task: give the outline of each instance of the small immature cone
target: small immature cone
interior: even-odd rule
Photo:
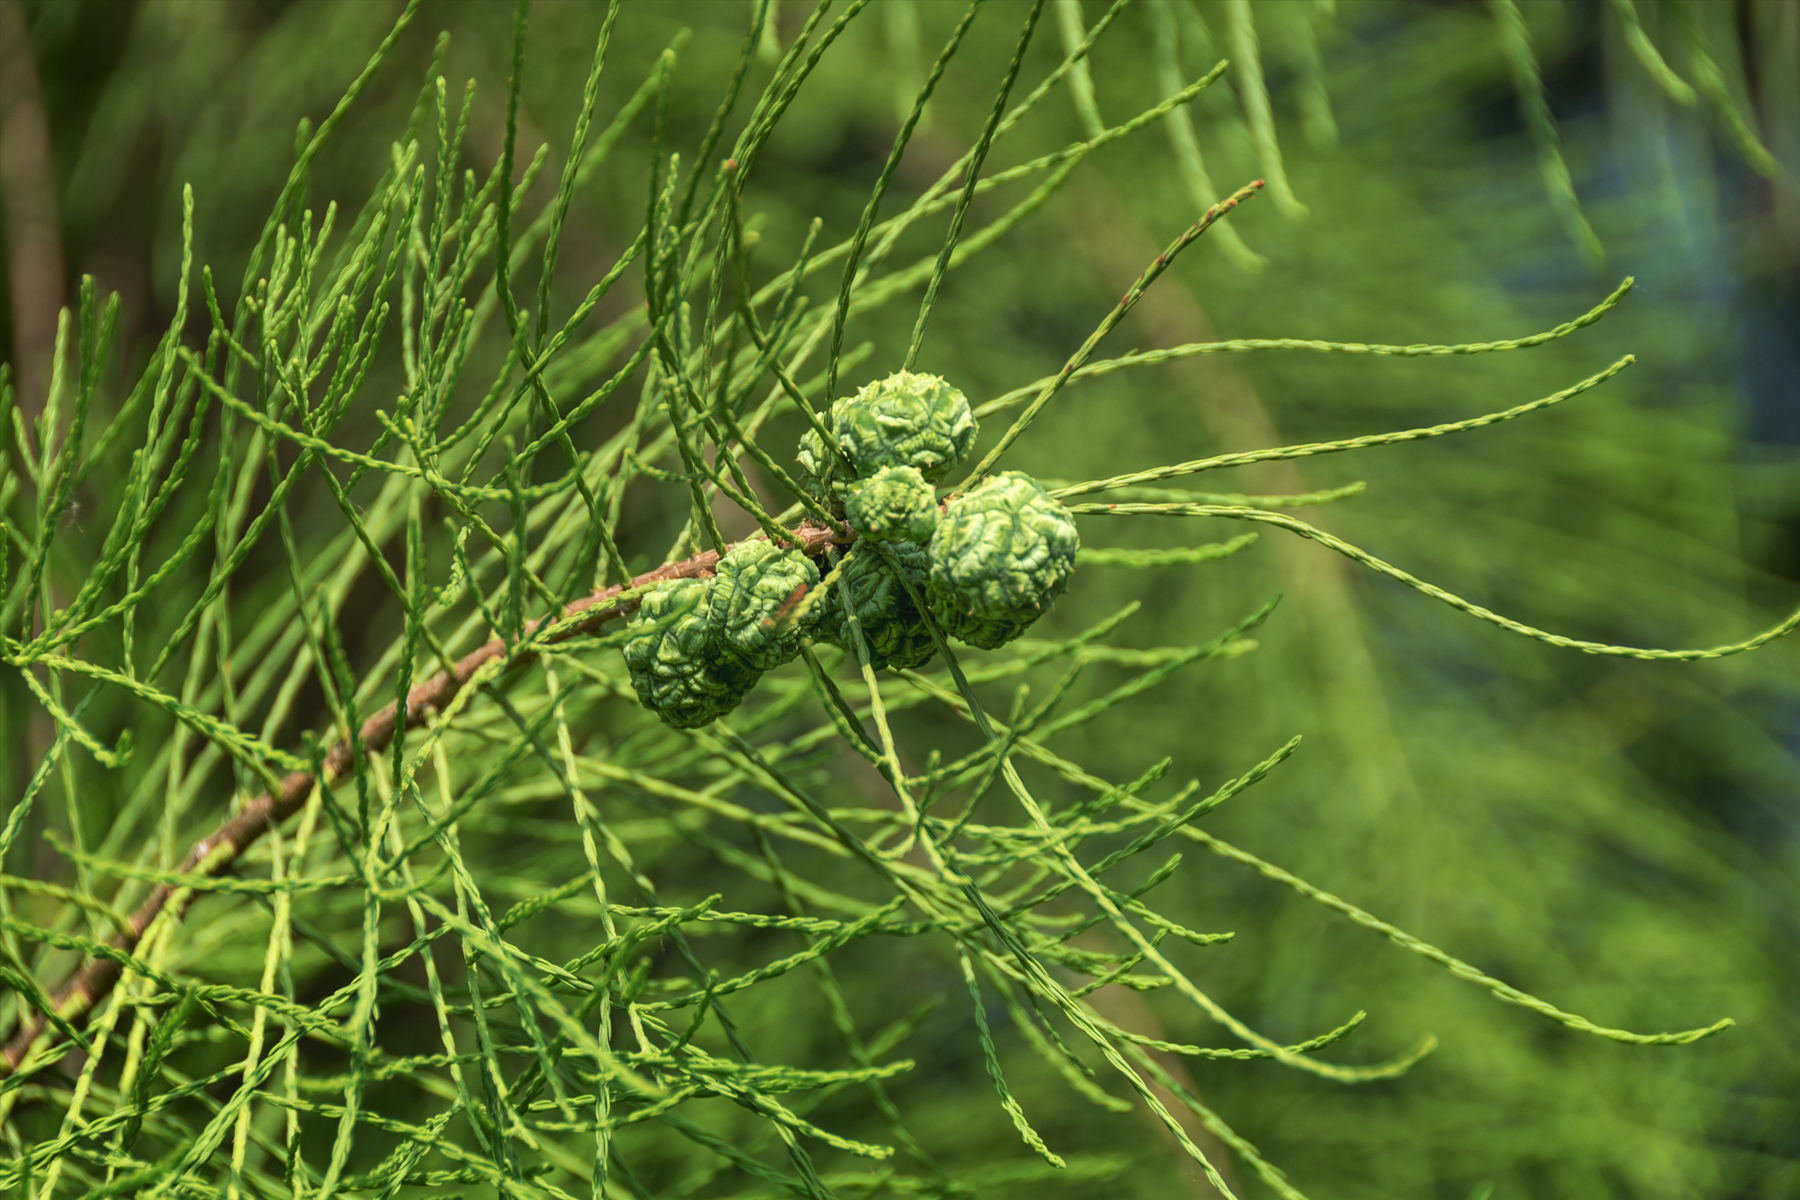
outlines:
[[[1004,472],[987,479],[948,505],[932,539],[929,603],[950,634],[974,646],[991,650],[1021,635],[1062,593],[1073,571],[1079,539],[1071,514],[1028,475],[1018,472]]]

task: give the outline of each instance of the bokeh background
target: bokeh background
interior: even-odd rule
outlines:
[[[1216,491],[1297,492],[1367,481],[1356,499],[1302,514],[1391,562],[1510,616],[1573,636],[1638,645],[1703,646],[1742,638],[1800,602],[1800,12],[1787,0],[1639,0],[1632,17],[1693,96],[1657,77],[1630,45],[1629,0],[1520,0],[1537,80],[1506,55],[1505,8],[1464,2],[1137,0],[1093,57],[1093,105],[1116,123],[1226,56],[1233,68],[1190,108],[1194,145],[1219,193],[1271,172],[1255,96],[1266,86],[1285,179],[1188,254],[1102,349],[1108,353],[1221,337],[1292,337],[1392,343],[1483,341],[1540,331],[1589,309],[1629,273],[1637,288],[1594,328],[1528,352],[1399,360],[1277,352],[1196,358],[1077,384],[1031,430],[1015,466],[1075,480],[1212,453],[1451,421],[1549,394],[1632,352],[1638,364],[1604,388],[1535,418],[1446,440],[1205,478]],[[1050,621],[1075,631],[1136,598],[1145,606],[1121,636],[1143,647],[1196,642],[1280,592],[1258,652],[1185,672],[1085,730],[1074,757],[1124,779],[1166,754],[1202,780],[1237,772],[1296,732],[1308,741],[1286,769],[1209,820],[1213,830],[1533,993],[1617,1027],[1688,1028],[1731,1015],[1739,1027],[1689,1048],[1638,1048],[1584,1038],[1509,1007],[1275,884],[1195,852],[1162,894],[1238,940],[1209,959],[1202,982],[1272,1035],[1297,1038],[1368,1009],[1355,1052],[1373,1059],[1436,1033],[1440,1051],[1399,1081],[1349,1089],[1265,1063],[1193,1065],[1195,1089],[1312,1197],[1789,1197],[1800,1191],[1800,700],[1795,646],[1691,666],[1590,658],[1512,637],[1271,530],[1232,560],[1150,570],[1086,569]],[[0,0],[0,181],[7,283],[0,310],[27,403],[47,364],[55,314],[85,272],[123,295],[127,365],[144,357],[173,310],[183,183],[197,193],[197,260],[234,279],[292,162],[297,120],[319,121],[395,16],[393,3]],[[1097,153],[1041,215],[950,278],[920,360],[982,400],[1056,370],[1158,248],[1190,222],[1205,200],[1182,136],[1160,125]],[[853,226],[915,87],[962,6],[876,0],[806,86],[747,193],[772,263],[792,254],[812,216],[843,237]],[[451,90],[480,79],[470,154],[491,162],[502,140],[510,6],[428,0],[391,66],[314,175],[315,202],[359,195],[385,164],[442,29]],[[681,27],[690,28],[669,115],[677,145],[697,143],[750,16],[747,2],[629,5],[602,85],[601,114],[614,111]],[[1054,1146],[1131,1155],[1131,1168],[1069,1195],[1200,1195],[1205,1185],[1142,1115],[1106,1115],[1067,1096],[1023,1058],[1014,1082]],[[961,1017],[944,1009],[909,1043],[919,1135],[951,1161],[981,1161],[1007,1138]],[[896,200],[918,194],[977,134],[1025,6],[992,0],[941,86],[895,184]],[[564,308],[596,279],[641,221],[648,130],[636,122],[575,210],[561,253]],[[534,4],[521,142],[566,141],[602,7]],[[1085,137],[1084,113],[1060,94],[995,155],[998,168]],[[1242,532],[1211,525],[1085,522],[1090,544],[1189,545]],[[874,375],[897,366],[912,319],[897,306],[851,324]],[[5,689],[8,804],[41,737],[22,689]],[[1205,1033],[1152,992],[1123,1014],[1185,1041]],[[1026,75],[1057,62],[1070,13],[1053,0]],[[851,989],[927,994],[933,980],[884,980],[874,959]],[[34,846],[7,871],[55,877],[56,860]],[[1260,37],[1260,85],[1240,40],[1247,11]],[[1568,195],[1545,183],[1552,141],[1572,181]],[[805,15],[786,0],[777,6],[783,44]]]

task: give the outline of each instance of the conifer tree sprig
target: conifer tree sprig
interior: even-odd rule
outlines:
[[[1429,1031],[1377,1045],[1352,1005],[1303,1025],[1213,984],[1215,956],[1269,953],[1181,900],[1183,839],[1294,891],[1507,1003],[1571,1030],[1627,1045],[1687,1045],[1732,1024],[1639,1034],[1546,1001],[1205,830],[1291,772],[1301,738],[1237,739],[1220,723],[1217,764],[1091,762],[1081,737],[1177,676],[1257,652],[1274,599],[1173,646],[1118,645],[1136,602],[1075,631],[1045,612],[1093,566],[1233,570],[1256,536],[1177,549],[1077,545],[1075,517],[1204,517],[1276,526],[1509,632],[1588,654],[1687,661],[1755,650],[1800,622],[1707,650],[1636,649],[1554,635],[1457,596],[1280,509],[1353,500],[1362,484],[1261,496],[1155,486],[1205,471],[1429,440],[1537,414],[1617,377],[1631,356],[1553,395],[1481,416],[1375,435],[1220,453],[1072,483],[995,470],[1071,382],[1195,356],[1253,351],[1454,358],[1546,346],[1590,327],[1623,299],[1631,279],[1585,315],[1529,337],[1443,345],[1237,338],[1093,358],[1184,252],[1264,187],[1256,180],[1185,223],[1054,374],[972,409],[954,380],[930,373],[962,268],[1000,253],[1098,151],[1185,110],[1228,66],[1181,85],[1165,53],[1155,103],[1108,127],[1089,63],[1131,19],[1122,0],[1084,31],[1079,6],[1059,5],[1065,53],[1033,44],[1043,0],[998,34],[979,0],[948,31],[850,228],[757,213],[785,192],[773,141],[873,6],[820,0],[795,29],[772,0],[756,1],[691,130],[685,37],[632,65],[632,6],[612,2],[597,18],[567,141],[533,148],[531,8],[514,5],[502,103],[450,113],[444,42],[360,206],[312,208],[312,171],[404,43],[413,0],[317,132],[305,131],[235,296],[191,256],[208,180],[186,195],[177,315],[122,398],[107,391],[121,305],[88,280],[60,325],[54,373],[30,423],[0,373],[9,442],[0,472],[0,657],[43,718],[49,748],[0,828],[0,860],[42,824],[67,878],[0,878],[1,1126],[1,1188],[57,1194],[338,1196],[466,1185],[504,1196],[690,1196],[732,1182],[818,1200],[881,1188],[950,1197],[995,1180],[1105,1183],[1129,1165],[1082,1142],[1063,1093],[1099,1128],[1141,1109],[1217,1193],[1234,1196],[1234,1161],[1285,1198],[1303,1193],[1167,1064],[1261,1062],[1347,1086],[1402,1078],[1438,1045]],[[910,991],[919,979],[953,999],[955,1054],[989,1085],[980,1165],[941,1152],[930,1090],[950,1075]],[[1225,6],[1252,145],[1285,209],[1302,211],[1282,165],[1249,3]],[[571,237],[615,147],[630,137],[643,167],[605,254]],[[1069,87],[1086,139],[1006,167],[1011,135],[1056,88]],[[955,158],[883,218],[929,102],[958,140]],[[1006,66],[974,102],[949,67],[984,35]],[[1105,1002],[1121,992],[1161,992],[1181,1029],[1146,1028]],[[107,514],[92,536],[66,515],[86,495]],[[974,417],[1022,409],[983,447]],[[500,145],[490,161],[470,147],[489,118]],[[919,302],[887,329],[884,305]]]

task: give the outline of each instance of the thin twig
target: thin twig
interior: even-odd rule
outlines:
[[[1210,208],[1159,255],[1144,271],[1053,380],[1044,386],[1037,396],[975,468],[954,490],[964,492],[981,480],[1034,420],[1038,414],[1088,360],[1099,343],[1118,325],[1180,253],[1242,202],[1255,196],[1266,185],[1264,180],[1255,180]]]
[[[362,723],[358,739],[365,753],[376,756],[389,747],[402,720],[406,729],[418,728],[447,706],[484,665],[501,660],[510,668],[529,661],[542,646],[564,641],[638,609],[639,596],[620,596],[670,579],[707,578],[715,573],[719,552],[710,550],[636,576],[627,584],[609,586],[565,606],[543,638],[533,637],[551,618],[526,622],[522,637],[510,644],[498,636],[408,692],[404,718],[392,702]],[[281,779],[279,792],[264,793],[195,844],[183,860],[178,873],[215,875],[226,871],[264,833],[299,812],[318,781],[313,772],[296,771]],[[94,1009],[116,984],[124,967],[114,958],[95,958],[76,972],[56,993],[51,1007],[69,1023]],[[182,895],[174,911],[178,919],[195,892],[164,882],[156,886],[130,917],[128,930],[111,938],[109,945],[127,956],[179,891]],[[4,1047],[5,1072],[15,1071],[48,1027],[40,1013],[24,1023]],[[807,521],[792,532],[793,543],[811,557],[822,553],[826,545],[843,541],[841,533]],[[322,760],[323,786],[329,786],[352,771],[352,742],[348,738],[335,744]]]

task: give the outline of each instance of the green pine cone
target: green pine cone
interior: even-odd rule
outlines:
[[[711,581],[684,578],[648,593],[630,621],[623,652],[633,686],[641,702],[671,726],[682,729],[703,726],[733,710],[755,684],[761,672],[732,656],[714,653],[708,633]]]
[[[912,466],[928,480],[936,480],[967,455],[978,433],[978,425],[964,394],[939,377],[902,371],[866,385],[853,397],[837,400],[832,407],[832,433],[858,478],[867,478],[883,467]]]
[[[902,669],[920,666],[935,654],[935,644],[919,611],[898,576],[872,545],[857,548],[827,596],[821,598],[825,610],[820,625],[820,638],[854,651],[854,645],[844,613],[840,593],[848,595],[867,643],[872,667]],[[923,595],[930,564],[925,547],[898,541],[882,545]]]
[[[800,551],[778,548],[769,541],[741,542],[720,559],[711,595],[708,620],[711,643],[717,652],[734,655],[756,670],[769,670],[792,659],[796,654],[804,631],[800,622],[787,618],[807,591],[819,584],[818,568]],[[807,624],[816,619],[809,611]]]
[[[845,493],[845,512],[852,526],[861,536],[887,542],[910,542],[923,545],[929,542],[940,517],[934,490],[916,467],[883,467],[869,478],[852,483]]]
[[[1027,474],[1007,472],[987,479],[949,504],[931,541],[929,599],[933,613],[951,635],[980,648],[993,649],[1021,635],[1063,591],[1074,566],[1079,540],[1071,515]]]
[[[940,377],[901,371],[865,386],[853,396],[840,398],[832,404],[828,426],[836,445],[857,479],[867,479],[886,467],[912,467],[928,481],[936,480],[967,455],[980,428],[964,395]],[[796,455],[802,480],[833,501],[847,482],[837,457],[829,453],[818,433],[810,429],[803,434]]]

